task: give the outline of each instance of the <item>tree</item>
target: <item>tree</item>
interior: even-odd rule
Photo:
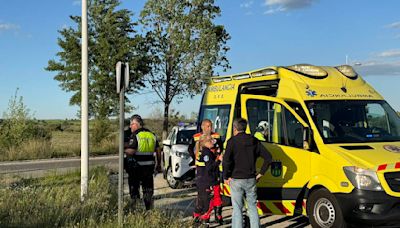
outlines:
[[[226,44],[230,37],[222,25],[215,25],[213,21],[216,17],[220,15],[220,8],[214,4],[214,0],[148,0],[141,14],[140,20],[146,33],[146,38],[152,62],[151,69],[145,80],[150,85],[164,105],[163,138],[166,138],[168,126],[169,108],[171,103],[176,97],[179,102],[184,96],[193,96],[201,92],[210,76],[213,75],[215,67],[220,67],[223,71],[230,67],[225,55],[229,49]]]
[[[89,64],[89,115],[98,119],[104,119],[109,116],[116,115],[118,111],[119,96],[116,92],[115,73],[115,66],[118,61],[129,62],[131,75],[131,87],[126,90],[126,94],[131,94],[144,85],[140,80],[142,76],[148,72],[149,66],[147,65],[145,45],[142,44],[143,40],[141,36],[137,35],[133,27],[137,25],[131,22],[132,13],[125,9],[117,9],[120,3],[119,0],[89,0],[88,5],[88,37],[89,54],[88,58]],[[62,28],[59,32],[62,38],[58,38],[58,44],[62,50],[57,53],[58,60],[49,60],[46,70],[57,72],[57,75],[53,78],[58,81],[61,88],[65,91],[70,92],[74,92],[70,100],[70,105],[76,105],[80,106],[81,102],[81,16],[69,16],[76,25],[75,27]],[[130,111],[132,106],[126,105],[126,111]],[[127,99],[127,103],[131,102]]]

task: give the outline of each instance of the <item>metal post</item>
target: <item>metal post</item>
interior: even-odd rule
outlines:
[[[89,164],[88,153],[89,148],[88,143],[89,134],[88,133],[88,37],[87,8],[87,0],[82,0],[82,44],[81,48],[82,54],[81,58],[82,63],[81,74],[81,201],[84,201],[88,193],[88,175],[89,171],[88,164]]]
[[[120,117],[120,130],[119,151],[119,165],[118,186],[118,218],[119,226],[122,227],[123,221],[123,183],[124,179],[123,178],[124,170],[123,166],[124,152],[124,96],[125,86],[123,82],[124,80],[121,79],[121,89],[119,94],[120,96],[120,111],[119,109]],[[124,77],[122,73],[121,74],[122,79]],[[124,70],[121,71],[124,72]]]

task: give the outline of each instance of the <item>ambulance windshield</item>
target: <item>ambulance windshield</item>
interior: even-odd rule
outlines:
[[[314,121],[325,143],[350,143],[373,142],[379,142],[400,141],[400,119],[398,114],[384,101],[350,100],[337,100],[333,101],[311,101],[307,102],[307,106]]]

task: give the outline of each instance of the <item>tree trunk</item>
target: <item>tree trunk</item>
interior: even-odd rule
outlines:
[[[168,120],[169,114],[169,103],[164,103],[164,115],[163,126],[162,139],[165,140],[168,136],[168,130],[169,118]]]
[[[164,140],[167,138],[168,134],[169,115],[169,106],[171,102],[170,92],[171,78],[172,71],[170,70],[171,65],[170,61],[167,62],[166,73],[166,86],[165,91],[164,110],[164,115],[163,126],[162,139]]]

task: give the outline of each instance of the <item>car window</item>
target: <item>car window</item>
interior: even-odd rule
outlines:
[[[196,132],[196,130],[182,130],[177,133],[176,142],[176,144],[180,144],[189,145],[190,140]]]
[[[171,139],[171,144],[177,144],[175,143],[176,139],[176,134],[177,132],[175,128],[172,132],[171,137],[170,141]]]

